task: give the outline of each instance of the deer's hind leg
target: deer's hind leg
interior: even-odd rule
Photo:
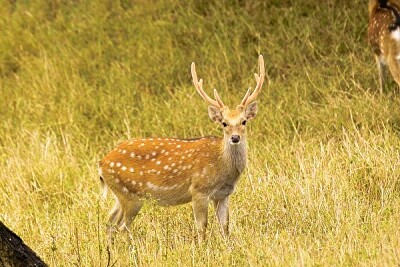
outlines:
[[[123,216],[123,212],[119,201],[117,197],[116,200],[116,202],[112,210],[110,211],[109,218],[107,225],[107,229],[108,243],[110,246],[113,242],[113,233],[116,232],[116,226],[120,224],[122,222]]]
[[[116,196],[116,203],[110,214],[107,228],[108,234],[108,242],[110,245],[113,244],[113,235],[115,231],[127,232],[129,235],[129,228],[133,220],[139,212],[144,203],[138,198],[138,197],[134,196],[127,199],[120,199]]]
[[[128,230],[132,222],[135,218],[139,212],[143,205],[143,201],[138,198],[139,197],[133,196],[123,204],[123,216],[122,214],[123,219],[121,221],[118,225],[118,230],[122,231],[127,230]]]

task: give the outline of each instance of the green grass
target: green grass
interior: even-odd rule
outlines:
[[[209,94],[214,87],[231,107],[237,105],[248,87],[256,85],[252,74],[257,71],[257,55],[263,53],[269,82],[259,96],[259,115],[249,126],[249,166],[243,175],[231,200],[231,237],[226,241],[220,235],[215,217],[211,216],[207,242],[199,247],[196,242],[194,224],[190,205],[162,208],[148,202],[131,227],[133,238],[130,246],[121,235],[112,249],[111,262],[118,266],[192,266],[379,265],[394,266],[400,264],[400,137],[400,96],[394,82],[388,82],[383,94],[378,93],[377,73],[372,53],[366,43],[367,3],[361,0],[351,1],[228,1],[19,1],[0,3],[0,200],[0,219],[14,231],[51,266],[107,266],[105,226],[112,199],[101,201],[96,164],[115,144],[130,137],[169,136],[187,138],[205,135],[221,135],[221,130],[207,117],[207,105],[196,92],[191,82],[190,63],[195,60],[199,77],[205,79],[204,88]]]

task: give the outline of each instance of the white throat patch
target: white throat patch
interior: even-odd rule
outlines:
[[[397,41],[400,41],[400,27],[397,28],[397,29],[391,32],[391,38]]]

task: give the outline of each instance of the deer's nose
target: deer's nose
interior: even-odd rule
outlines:
[[[232,135],[231,138],[231,142],[234,143],[239,143],[240,139],[240,136],[238,135]]]

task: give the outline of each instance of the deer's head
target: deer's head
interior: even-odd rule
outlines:
[[[252,94],[250,89],[250,87],[241,102],[236,109],[231,109],[223,103],[216,89],[214,89],[214,95],[215,99],[213,99],[207,95],[203,89],[203,79],[198,80],[195,68],[195,63],[193,62],[191,66],[191,71],[194,84],[198,92],[204,100],[210,103],[208,110],[209,118],[222,126],[224,133],[224,140],[231,145],[239,145],[246,137],[246,128],[247,122],[254,118],[257,113],[257,103],[255,100],[261,89],[265,76],[265,71],[263,58],[261,54],[259,57],[259,74],[255,73],[255,77],[257,84]]]

